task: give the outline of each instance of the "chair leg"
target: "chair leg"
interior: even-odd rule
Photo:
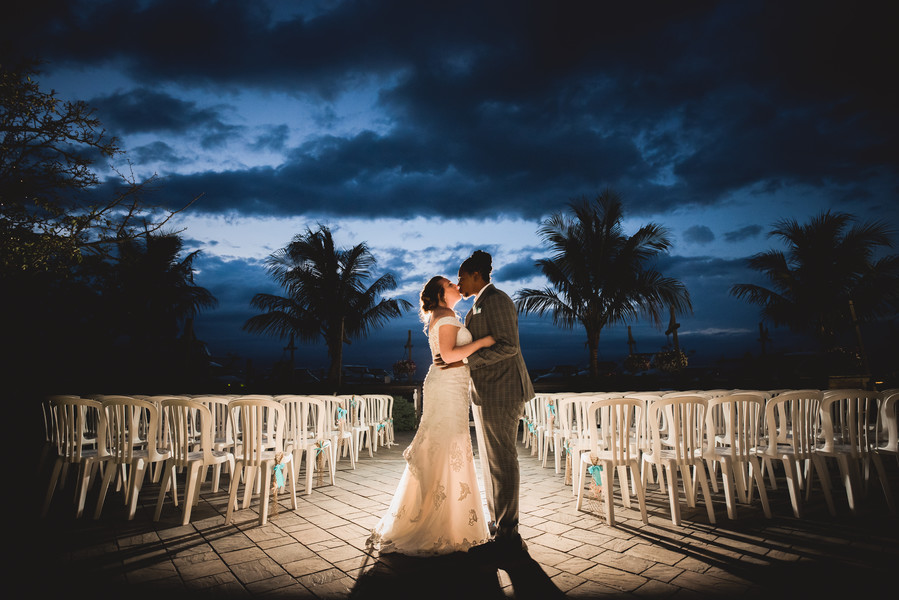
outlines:
[[[750,458],[750,475],[748,483],[749,491],[747,495],[751,502],[751,497],[752,481],[754,480],[759,492],[760,499],[762,504],[765,517],[771,519],[772,515],[766,489],[764,483],[764,478],[759,464],[760,460]]]
[[[603,485],[604,501],[607,515],[607,519],[610,526],[614,526],[615,522],[613,497],[613,485],[615,469],[611,468],[607,469],[605,467],[603,471],[606,475],[602,481]],[[622,496],[627,498],[627,480],[625,475]],[[619,473],[619,487],[622,488],[622,479]]]
[[[801,504],[802,500],[799,485],[798,476],[794,468],[794,461],[790,458],[785,458],[782,460],[795,518],[801,518],[802,514],[802,509]]]
[[[303,455],[305,453],[306,476],[306,495],[312,494],[312,489],[313,473],[315,469],[316,457],[317,452],[314,446],[307,446],[304,453],[302,450],[298,454],[294,454],[294,458],[296,462],[296,472],[299,473],[299,465]]]
[[[830,477],[827,471],[826,466],[822,457],[814,454],[810,464],[818,474],[822,484],[822,490],[824,494],[826,503],[831,516],[836,516],[836,512],[832,496]]]
[[[55,489],[58,483],[64,462],[64,461],[60,456],[54,463],[50,477],[47,490],[45,497],[41,515],[45,517],[48,512]]]
[[[728,517],[733,520],[737,518],[736,500],[735,495],[733,465],[727,460],[721,460],[721,470],[724,487],[726,504]]]
[[[698,477],[703,496],[703,499],[706,506],[708,516],[710,523],[714,525],[716,522],[715,514],[704,465],[700,460],[695,469],[694,477]]]
[[[107,465],[101,485],[97,503],[94,512],[94,518],[96,521],[100,517],[111,480],[116,474],[117,468],[113,465]]]
[[[171,481],[175,476],[175,468],[170,460],[165,462],[161,479],[157,503],[153,519],[155,521],[159,520],[163,506]]]
[[[618,470],[619,489],[621,490],[622,502],[625,507],[629,509],[631,508],[631,503],[629,490],[628,471],[628,467],[625,465],[619,465]]]
[[[886,473],[880,454],[874,451],[872,458],[880,480],[881,486],[884,492],[885,499],[890,512],[893,515],[897,514],[890,484],[886,477]]]
[[[668,479],[668,488],[672,522],[675,525],[679,526],[681,521],[680,516],[678,492],[678,482],[677,467],[667,463],[666,468]]]
[[[271,480],[273,473],[273,461],[268,461],[262,464],[263,473],[260,474],[260,480],[263,484],[260,495],[259,518],[259,525],[261,526],[267,523],[269,507],[271,484]]]
[[[225,521],[226,525],[231,523],[232,516],[237,503],[237,497],[238,487],[240,480],[240,472],[246,470],[244,464],[236,460],[236,465],[232,465],[232,475],[229,487],[229,498]],[[237,470],[238,467],[240,471]]]
[[[644,524],[648,524],[648,518],[645,497],[645,489],[641,482],[641,477],[638,477],[637,473],[635,472],[638,468],[635,460],[634,463],[630,465],[632,484],[634,488],[634,492],[637,497],[640,509],[642,520]]]
[[[198,462],[194,462],[189,465],[189,469],[186,477],[186,481],[183,505],[182,525],[187,525],[190,521],[192,509],[200,487],[199,476],[201,469],[206,469]]]

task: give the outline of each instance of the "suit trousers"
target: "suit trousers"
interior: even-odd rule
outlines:
[[[475,420],[477,440],[489,513],[497,528],[495,536],[498,540],[518,535],[519,515],[519,487],[520,479],[517,446],[518,429],[523,407],[522,403],[495,403],[488,399],[481,405],[471,405]]]

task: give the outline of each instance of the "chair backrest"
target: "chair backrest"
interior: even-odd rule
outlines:
[[[882,392],[879,396],[879,401],[878,422],[876,430],[876,447],[882,450],[895,453],[899,452],[899,424],[897,424],[897,412],[899,412],[899,390],[895,389],[890,389]]]
[[[604,459],[611,460],[611,466],[627,465],[634,460],[639,460],[642,443],[645,404],[643,400],[632,398],[609,398],[593,402],[586,408],[587,426],[591,456],[598,456],[601,452]]]
[[[687,466],[692,464],[703,449],[705,434],[705,418],[709,399],[700,395],[675,395],[654,400],[650,405],[648,415],[652,440],[651,448],[654,456],[661,456],[663,448],[679,466]],[[667,436],[663,437],[662,427],[663,423],[667,429]]]
[[[233,417],[237,425],[238,447],[235,456],[252,466],[260,466],[266,458],[265,452],[284,452],[285,410],[282,404],[270,398],[250,398],[242,397],[230,403]]]
[[[212,415],[206,404],[193,399],[171,397],[160,400],[163,418],[167,424],[168,446],[172,453],[171,457],[179,468],[187,466],[190,453],[198,443],[200,450],[203,454],[204,461],[211,463],[214,437],[212,431],[213,422]]]
[[[210,410],[212,421],[212,433],[214,444],[223,447],[231,447],[234,443],[234,424],[231,414],[230,404],[231,398],[224,396],[197,396],[192,399],[205,405]]]
[[[712,453],[717,443],[727,448],[732,456],[740,460],[746,460],[751,452],[761,445],[764,434],[763,423],[765,408],[765,403],[761,395],[750,393],[739,393],[708,399],[706,418],[706,453]],[[719,433],[716,428],[719,424],[724,424]]]
[[[857,457],[864,456],[876,445],[876,431],[878,412],[878,392],[861,389],[840,389],[824,391],[820,408],[821,414],[821,432],[824,443],[823,452],[832,452],[836,443],[849,448],[850,454]]]
[[[785,445],[790,446],[794,455],[799,459],[811,458],[812,453],[817,450],[820,427],[820,405],[824,395],[820,390],[806,389],[782,392],[767,401],[765,410],[766,432],[768,439],[768,453],[776,454],[776,445]]]
[[[58,455],[63,458],[66,462],[75,463],[81,462],[86,439],[83,431],[90,427],[89,423],[94,423],[100,432],[105,430],[105,419],[100,402],[75,396],[54,396],[49,398],[49,418],[53,429],[51,436],[56,446]],[[89,440],[86,445],[93,446],[95,440]]]
[[[133,461],[135,453],[140,450],[146,450],[148,460],[153,461],[160,460],[161,457],[157,450],[157,435],[159,419],[159,410],[154,402],[126,396],[104,396],[102,402],[107,434],[99,436],[101,453],[105,452],[115,464],[129,464]]]
[[[328,430],[326,429],[328,407],[325,401],[311,396],[297,395],[287,395],[281,397],[280,402],[285,408],[285,422],[284,439],[285,449],[306,448],[328,437]]]

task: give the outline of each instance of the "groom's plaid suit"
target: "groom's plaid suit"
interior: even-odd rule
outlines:
[[[489,512],[497,527],[496,537],[501,538],[517,534],[519,517],[519,472],[516,439],[524,403],[535,395],[520,349],[517,314],[514,304],[508,295],[489,284],[480,294],[464,320],[474,339],[492,335],[496,341],[494,345],[477,351],[467,358],[471,372],[471,398],[480,414],[483,432],[478,441],[485,446],[478,451],[485,453],[488,462],[484,476]]]

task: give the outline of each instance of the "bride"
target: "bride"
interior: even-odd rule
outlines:
[[[469,425],[469,367],[441,369],[432,364],[423,386],[423,412],[416,436],[403,454],[407,464],[387,512],[372,531],[366,545],[383,553],[393,552],[409,555],[427,556],[463,551],[487,541],[489,535],[474,465]],[[458,287],[445,277],[435,276],[425,285],[420,295],[421,319],[425,322],[432,356],[439,354],[446,363],[459,361],[481,348],[493,345],[496,341],[490,336],[473,341],[470,332],[462,325],[453,309],[461,297]]]

